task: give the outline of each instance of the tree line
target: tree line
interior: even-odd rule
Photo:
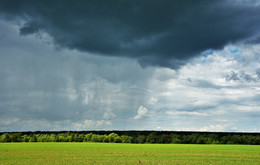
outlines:
[[[170,132],[165,132],[147,131],[149,132],[136,131],[130,132],[124,131],[116,133],[110,131],[109,134],[104,134],[101,130],[101,132],[41,132],[24,132],[2,133],[0,135],[0,142],[93,142],[116,143],[137,143],[141,144],[148,143],[152,143],[171,144],[169,143],[178,144],[241,144],[260,145],[260,134],[256,133],[251,134],[237,133],[203,133],[193,132],[189,133],[177,132],[172,133]]]

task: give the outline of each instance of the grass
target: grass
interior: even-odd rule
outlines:
[[[241,164],[260,164],[260,146],[246,145],[196,145],[174,144],[123,144],[101,143],[0,143],[0,165],[11,164],[114,164],[167,164]]]

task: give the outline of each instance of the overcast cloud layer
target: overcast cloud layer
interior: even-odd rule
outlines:
[[[260,132],[260,46],[259,42],[260,34],[260,4],[256,1],[134,1],[75,1],[8,1],[0,1],[0,131],[62,130],[122,129],[127,130],[131,129],[206,131],[237,131]]]

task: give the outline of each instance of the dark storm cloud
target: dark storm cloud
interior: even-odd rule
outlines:
[[[89,120],[95,122],[96,120],[101,123],[109,124],[108,119],[103,117],[105,113],[118,117],[122,116],[128,118],[134,115],[138,106],[142,105],[146,97],[145,92],[140,92],[140,88],[145,88],[151,76],[154,69],[152,67],[144,69],[135,61],[127,58],[96,56],[69,50],[55,50],[53,46],[45,43],[32,36],[20,37],[18,27],[4,21],[0,21],[0,94],[0,131],[7,130],[23,130],[70,129],[81,129],[78,127],[70,128],[71,125]],[[56,127],[56,125],[61,125],[61,127]],[[139,86],[135,88],[132,86]]]
[[[119,0],[93,0],[71,1],[67,0],[55,1],[41,0],[43,1],[24,0],[16,1],[0,0],[0,11],[3,18],[13,19],[17,20],[22,19],[24,22],[20,29],[21,36],[34,33],[45,32],[52,36],[56,44],[61,47],[80,50],[80,51],[93,53],[110,56],[123,56],[135,58],[144,66],[153,65],[176,68],[184,64],[186,60],[207,49],[219,49],[229,43],[249,40],[258,35],[260,24],[260,6],[251,1],[246,3],[239,1],[185,1],[181,0],[177,1],[167,0],[160,1],[154,0],[133,0],[129,1]]]

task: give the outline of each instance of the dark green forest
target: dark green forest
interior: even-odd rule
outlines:
[[[150,143],[171,144],[169,143],[178,144],[241,144],[260,145],[260,133],[238,133],[216,132],[187,132],[165,131],[73,131],[51,132],[41,132],[4,132],[0,133],[0,142],[93,142],[116,143],[138,143],[142,144],[146,143]]]

